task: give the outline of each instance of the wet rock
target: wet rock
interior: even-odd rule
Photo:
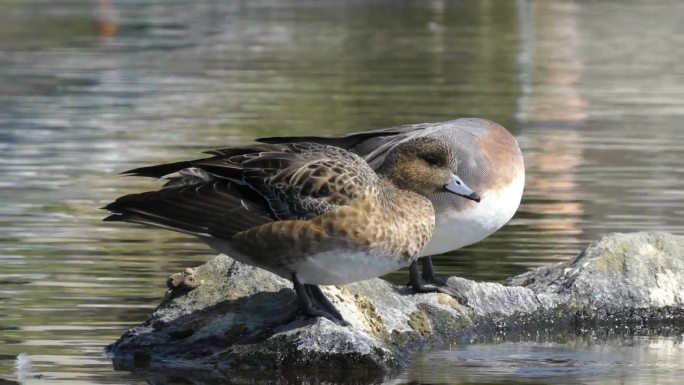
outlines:
[[[663,233],[646,232],[630,234],[612,234],[589,246],[571,263],[544,267],[509,279],[507,284],[527,287],[538,293],[545,293],[558,295],[578,306],[586,307],[637,308],[682,307],[684,303],[684,237]]]
[[[529,332],[552,328],[565,329],[622,325],[629,328],[681,327],[684,316],[684,237],[652,232],[627,234],[612,234],[589,246],[573,261],[540,268],[509,279],[505,284],[472,281],[451,276],[446,284],[461,291],[469,302],[464,306],[445,294],[411,294],[407,288],[376,279],[339,287],[323,287],[324,291],[351,326],[343,327],[321,318],[313,319],[301,317],[297,312],[295,295],[290,282],[265,271],[241,264],[222,254],[203,265],[171,277],[165,299],[144,323],[130,330],[108,348],[117,369],[133,370],[140,368],[162,369],[160,382],[167,381],[174,371],[200,370],[202,377],[214,373],[229,373],[232,379],[257,380],[276,375],[293,380],[346,381],[381,379],[405,363],[411,352],[437,344],[478,340],[499,333]]]

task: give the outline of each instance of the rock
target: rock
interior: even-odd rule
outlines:
[[[584,306],[590,306],[608,308],[641,308],[684,307],[684,237],[663,233],[611,234],[586,248],[575,260],[570,263],[544,267],[509,279],[506,284],[516,286],[524,286],[537,292],[559,295]]]
[[[569,332],[578,328],[621,327],[625,330],[681,330],[684,319],[684,237],[661,233],[612,234],[590,245],[573,261],[540,268],[509,279],[505,284],[472,281],[451,276],[446,283],[461,291],[469,302],[464,306],[445,294],[411,294],[407,288],[376,279],[338,287],[323,287],[324,291],[351,326],[343,327],[321,318],[311,319],[298,315],[295,296],[290,282],[265,271],[241,264],[222,254],[203,265],[171,277],[165,299],[144,323],[130,330],[107,349],[117,369],[133,370],[140,368],[156,371],[158,378],[150,381],[162,383],[174,375],[184,375],[195,369],[194,379],[221,374],[229,375],[232,380],[256,381],[277,375],[290,381],[378,381],[406,363],[411,352],[438,344],[486,339],[501,333],[527,333],[554,330]]]

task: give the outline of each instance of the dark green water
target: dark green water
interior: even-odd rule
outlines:
[[[25,353],[33,360],[34,383],[143,383],[145,376],[114,372],[101,349],[144,318],[159,301],[167,275],[204,262],[213,253],[190,238],[171,233],[102,222],[101,206],[117,196],[152,187],[153,182],[120,177],[115,173],[137,166],[195,156],[201,150],[247,142],[256,136],[346,132],[467,116],[485,117],[502,123],[516,135],[526,156],[527,186],[521,209],[510,224],[484,242],[438,259],[441,273],[495,281],[537,266],[571,258],[586,244],[606,232],[654,229],[684,234],[684,65],[684,4],[673,0],[643,3],[562,1],[273,1],[61,1],[0,1],[0,378],[13,380],[15,355]],[[684,372],[684,346],[679,335],[613,340],[578,339],[455,346],[417,356],[411,366],[394,381],[401,383],[677,383]],[[403,282],[404,272],[388,278]]]

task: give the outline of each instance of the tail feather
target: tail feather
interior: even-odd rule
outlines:
[[[124,196],[109,204],[103,208],[113,213],[104,221],[125,221],[158,227],[203,237],[217,237],[230,239],[235,233],[275,220],[263,208],[262,204],[253,200],[253,195],[245,187],[223,180],[209,183],[199,186],[168,187],[160,190]]]
[[[192,228],[184,224],[178,224],[171,220],[167,220],[153,219],[149,217],[131,212],[123,214],[112,214],[103,219],[103,221],[114,222],[126,222],[140,224],[164,229],[187,234],[197,236],[210,236],[198,228]]]

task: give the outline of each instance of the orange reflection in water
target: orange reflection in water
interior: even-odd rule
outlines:
[[[113,9],[109,0],[98,0],[98,9],[97,26],[99,38],[103,41],[106,41],[116,34],[118,27],[115,21],[115,13]]]
[[[581,219],[586,210],[580,198],[580,187],[576,173],[582,162],[584,147],[581,133],[571,127],[587,118],[588,102],[577,86],[583,74],[584,67],[580,50],[581,40],[577,22],[578,5],[573,3],[560,1],[556,2],[530,2],[521,9],[522,20],[535,20],[521,30],[521,46],[520,66],[522,85],[517,116],[523,126],[534,126],[523,131],[519,138],[525,157],[528,179],[526,185],[525,202],[521,210],[539,218],[527,224],[540,234],[563,234],[571,244],[578,243],[582,228]]]

